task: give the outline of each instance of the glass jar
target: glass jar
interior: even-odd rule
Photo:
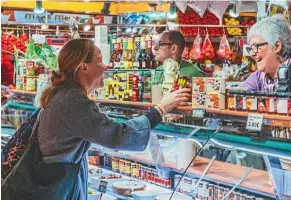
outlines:
[[[265,93],[261,92],[258,92],[257,103],[257,111],[260,113],[266,113],[266,98]]]
[[[235,94],[235,107],[237,111],[242,111],[243,109],[243,95],[242,91],[237,91]]]
[[[228,94],[227,103],[227,109],[231,110],[235,110],[235,98],[234,93],[236,93],[232,90],[229,90]]]
[[[253,91],[249,91],[251,92],[248,92],[246,99],[246,103],[247,111],[252,112],[256,112],[257,110],[257,93]]]
[[[277,107],[277,113],[283,115],[287,115],[288,111],[288,98],[286,93],[280,93],[276,96],[278,96]]]
[[[271,114],[276,113],[276,96],[274,92],[269,92],[268,94],[267,92],[266,99],[267,112]]]

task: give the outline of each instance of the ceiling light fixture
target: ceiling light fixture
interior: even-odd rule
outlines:
[[[239,16],[239,12],[237,10],[237,3],[235,3],[232,9],[229,10],[229,15],[234,18],[237,18]]]
[[[34,10],[34,13],[38,15],[40,15],[44,13],[45,11],[45,10],[42,6],[42,0],[36,0],[36,6]]]
[[[171,2],[169,13],[168,11],[167,16],[169,19],[174,19],[178,16],[177,15],[176,11],[177,9],[174,1]]]

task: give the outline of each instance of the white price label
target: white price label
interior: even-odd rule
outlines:
[[[199,108],[195,108],[197,109],[193,109],[192,113],[192,117],[197,118],[204,118],[206,110],[207,109]]]
[[[259,131],[261,130],[263,121],[263,115],[261,114],[255,114],[249,113],[248,116],[247,122],[246,129],[250,130]]]

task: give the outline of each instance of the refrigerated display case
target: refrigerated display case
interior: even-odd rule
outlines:
[[[1,107],[1,150],[3,147],[14,134],[16,131],[36,109],[36,108],[32,103],[34,98],[35,97],[30,95],[24,94],[26,95],[20,95],[16,93],[12,94],[8,94],[5,102]]]
[[[211,109],[204,110],[204,114],[201,118],[192,116],[195,109],[188,107],[178,107],[173,113],[184,115],[184,119],[177,121],[165,121],[152,130],[152,133],[157,135],[167,162],[164,167],[171,171],[171,176],[164,178],[158,176],[155,163],[149,150],[140,153],[132,152],[123,152],[112,150],[93,144],[89,153],[89,163],[97,165],[101,169],[105,170],[109,173],[120,175],[128,179],[138,180],[149,185],[156,185],[161,190],[166,189],[170,194],[185,171],[178,167],[178,160],[187,154],[178,151],[178,140],[184,140],[191,141],[196,144],[196,152],[202,147],[204,148],[194,160],[194,165],[189,167],[176,191],[199,199],[203,196],[198,196],[205,187],[214,188],[214,191],[222,193],[221,200],[226,194],[230,195],[229,199],[234,199],[234,195],[240,195],[246,199],[290,199],[291,175],[290,167],[291,153],[291,141],[290,137],[291,117],[278,115],[263,114],[263,130],[258,132],[245,130],[245,126],[249,113],[236,111]],[[124,122],[148,111],[155,104],[138,102],[120,102],[112,100],[94,100],[99,104],[100,110],[118,122]],[[115,193],[112,186],[107,186],[106,193],[114,199],[136,199],[137,197],[122,196]],[[89,186],[98,191],[99,185],[94,183],[90,175]],[[219,128],[218,132],[213,136],[213,133]],[[126,172],[125,165],[130,166]],[[33,94],[26,94],[33,97]]]

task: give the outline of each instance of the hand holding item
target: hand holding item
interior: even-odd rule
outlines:
[[[161,111],[163,114],[163,115],[167,113],[172,110],[178,106],[182,106],[187,104],[187,102],[191,97],[190,92],[191,94],[191,89],[189,88],[185,88],[178,90],[171,93],[167,95],[165,95],[157,106]]]

